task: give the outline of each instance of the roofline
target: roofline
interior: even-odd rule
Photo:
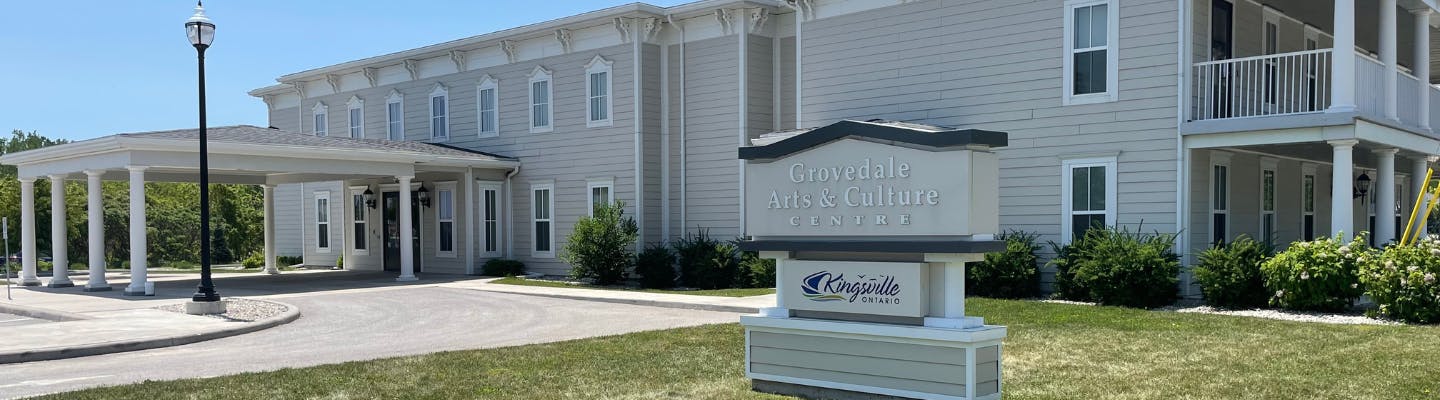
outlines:
[[[268,94],[287,93],[295,90],[290,82],[310,80],[319,75],[353,71],[370,65],[395,63],[407,59],[438,57],[458,47],[482,47],[515,37],[550,31],[557,28],[589,21],[632,15],[647,15],[657,17],[672,15],[682,16],[696,13],[709,8],[727,4],[736,4],[778,8],[782,7],[778,0],[700,0],[674,6],[668,8],[637,2],[479,35],[439,43],[397,52],[355,60],[283,75],[276,79],[280,84],[254,89],[247,93],[258,98]]]

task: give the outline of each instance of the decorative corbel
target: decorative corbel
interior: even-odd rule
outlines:
[[[371,88],[378,86],[378,68],[370,67],[364,67],[362,71],[368,82]]]
[[[411,80],[418,80],[419,78],[418,60],[412,59],[404,59],[403,62],[404,67],[409,73]]]
[[[555,37],[562,47],[563,53],[570,53],[572,50],[572,32],[570,29],[563,28],[555,30]]]
[[[652,42],[657,41],[659,35],[663,27],[663,21],[655,17],[643,18],[643,30],[642,39],[643,41]]]
[[[452,50],[449,54],[451,59],[454,63],[457,69],[457,71],[462,72],[466,71],[467,69],[466,55],[464,51],[458,50]]]
[[[267,94],[262,96],[262,101],[267,105],[267,109],[274,110],[274,95]]]
[[[629,20],[625,18],[618,18],[614,18],[614,26],[621,38],[622,42],[629,43],[631,39],[631,24]]]
[[[303,100],[306,96],[304,85],[304,81],[292,81],[283,83],[290,85],[296,92],[299,97]]]
[[[502,40],[499,44],[502,51],[506,54],[508,62],[513,63],[518,60],[518,54],[516,48],[516,43],[512,40]]]
[[[811,20],[815,18],[813,0],[785,0],[786,6],[797,11],[804,20]]]
[[[331,88],[333,93],[340,93],[340,79],[339,75],[333,74],[326,74],[325,79]]]
[[[748,25],[747,23],[748,32],[753,33],[758,32],[763,29],[769,17],[769,10],[765,8],[756,8],[747,10],[748,17]]]
[[[725,9],[716,9],[715,14],[717,20],[721,26],[723,34],[728,35],[735,32],[733,24],[733,9]]]

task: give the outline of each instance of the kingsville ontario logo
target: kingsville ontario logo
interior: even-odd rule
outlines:
[[[881,304],[899,304],[901,288],[893,276],[879,274],[865,275],[856,274],[853,281],[846,278],[845,274],[836,274],[823,270],[809,275],[802,279],[801,289],[804,296],[812,301],[823,302],[839,301]]]

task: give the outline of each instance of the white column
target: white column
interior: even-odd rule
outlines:
[[[73,287],[74,285],[69,276],[68,267],[68,246],[65,189],[65,175],[50,175],[48,177],[51,183],[51,205],[52,265],[52,278],[48,286],[52,288]]]
[[[401,282],[418,280],[414,273],[413,239],[411,213],[411,192],[410,188],[412,176],[397,176],[399,191],[399,215],[401,272],[396,280]]]
[[[35,178],[25,177],[19,179],[21,186],[21,243],[22,269],[20,279],[20,286],[37,286],[41,284],[36,274],[36,260],[34,186]]]
[[[1333,160],[1331,202],[1331,231],[1332,237],[1348,242],[1354,235],[1353,166],[1353,147],[1358,144],[1358,140],[1335,140],[1329,142],[1333,147]]]
[[[1419,87],[1418,101],[1419,113],[1419,126],[1426,129],[1431,129],[1430,100],[1430,51],[1429,20],[1432,13],[1431,9],[1425,8],[1414,13],[1416,27],[1414,40],[1416,59],[1414,71],[1416,76],[1423,82]]]
[[[1385,116],[1393,120],[1398,120],[1398,79],[1397,40],[1398,32],[1396,0],[1380,0],[1380,54],[1382,63],[1384,67],[1384,83],[1382,91]]]
[[[262,185],[263,191],[263,220],[264,250],[265,264],[264,262],[265,273],[273,275],[280,273],[275,258],[275,228],[274,201],[275,197],[274,192],[276,186],[269,184]]]
[[[89,278],[84,290],[88,292],[112,290],[105,277],[105,258],[102,191],[102,182],[101,178],[105,171],[98,170],[86,170],[87,179],[88,245],[88,254]]]
[[[1328,112],[1352,112],[1357,109],[1355,95],[1356,54],[1355,49],[1355,0],[1334,0],[1334,32],[1332,66],[1332,102]]]
[[[1391,148],[1374,151],[1378,159],[1376,186],[1370,190],[1377,190],[1375,203],[1376,215],[1375,232],[1371,232],[1374,238],[1374,242],[1378,247],[1397,239],[1395,235],[1396,228],[1395,223],[1395,159],[1398,149]]]
[[[148,249],[146,232],[147,232],[144,176],[145,166],[129,166],[129,207],[130,263],[130,282],[123,294],[129,296],[138,296],[146,294],[145,286],[148,280],[147,271],[147,261]]]

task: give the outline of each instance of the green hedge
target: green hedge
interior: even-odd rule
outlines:
[[[1359,285],[1358,266],[1368,258],[1374,258],[1366,244],[1366,235],[1362,233],[1348,243],[1332,238],[1322,238],[1314,241],[1293,243],[1289,248],[1262,264],[1262,271],[1271,306],[1293,310],[1334,312],[1348,309],[1363,292]]]
[[[1037,254],[1039,248],[1037,244],[1038,234],[1021,231],[1009,231],[998,236],[997,240],[1003,240],[1006,244],[1006,251],[986,254],[983,262],[969,263],[966,275],[966,295],[1000,298],[1026,298],[1035,297],[1039,290],[1039,258]]]
[[[1172,304],[1176,299],[1178,291],[1179,256],[1172,251],[1176,235],[1163,233],[1132,233],[1127,229],[1112,228],[1093,228],[1067,246],[1053,245],[1060,256],[1051,263],[1057,266],[1057,286],[1063,298],[1080,301],[1093,301],[1103,305],[1151,308]]]
[[[1392,245],[1375,257],[1370,257],[1361,263],[1360,280],[1368,297],[1379,306],[1370,315],[1417,323],[1440,323],[1440,240],[1428,237],[1411,246]]]
[[[1273,249],[1268,245],[1254,240],[1248,236],[1243,235],[1231,243],[1218,245],[1202,252],[1194,269],[1194,276],[1201,289],[1207,303],[1221,308],[1242,309],[1262,307],[1266,305],[1269,295],[1266,291],[1264,278],[1261,272],[1261,265],[1272,257]]]

